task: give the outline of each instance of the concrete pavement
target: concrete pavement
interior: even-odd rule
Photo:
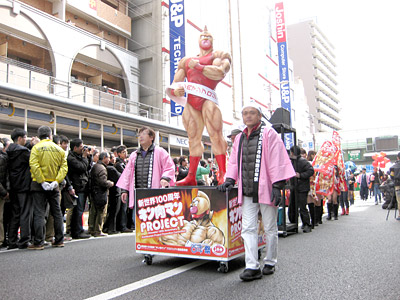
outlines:
[[[203,261],[193,268],[188,268],[183,272],[170,272],[193,263],[194,260],[175,257],[155,256],[150,266],[141,263],[143,256],[134,252],[134,234],[127,234],[67,242],[65,248],[55,249],[47,247],[44,251],[14,250],[0,252],[0,299],[84,299],[105,293],[111,290],[123,288],[125,292],[117,299],[300,299],[400,299],[400,261],[399,257],[400,241],[400,222],[394,219],[394,211],[391,211],[388,222],[386,219],[387,211],[375,205],[372,198],[366,202],[359,200],[350,209],[350,216],[340,216],[338,221],[326,221],[308,234],[300,233],[279,239],[278,263],[275,274],[252,282],[243,282],[238,278],[244,267],[244,257],[229,261],[229,273],[223,274],[217,272],[218,263],[213,261]],[[161,281],[148,281],[164,273]],[[136,288],[130,290],[133,283]]]

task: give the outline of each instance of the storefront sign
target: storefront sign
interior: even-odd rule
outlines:
[[[169,20],[170,42],[170,73],[171,83],[172,83],[177,69],[179,61],[185,56],[185,25],[184,4],[184,0],[170,0],[169,9]],[[183,106],[177,104],[171,100],[171,115],[174,116],[182,115],[183,110]]]
[[[280,88],[281,102],[281,106],[291,112],[291,93],[289,79],[289,69],[287,51],[286,24],[285,23],[283,3],[281,2],[275,4],[276,31],[277,33],[278,57],[279,66]],[[294,144],[294,137],[293,133],[285,133],[285,137],[284,141],[286,149],[290,149]]]
[[[183,147],[184,148],[188,148],[189,146],[189,139],[187,137],[183,137],[170,134],[169,137],[169,144],[175,146]]]
[[[350,150],[352,151],[348,151],[348,160],[360,160],[361,158],[361,150]]]

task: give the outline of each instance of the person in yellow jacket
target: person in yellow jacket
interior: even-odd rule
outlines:
[[[52,130],[47,126],[41,126],[38,130],[38,135],[40,142],[33,147],[31,153],[29,162],[31,171],[32,179],[31,189],[33,201],[33,223],[35,234],[34,240],[32,245],[28,246],[28,249],[35,250],[44,250],[44,234],[46,207],[48,202],[50,207],[50,212],[54,219],[55,240],[52,244],[53,247],[64,247],[63,221],[59,201],[59,185],[63,180],[67,174],[68,168],[66,157],[64,150],[52,141]]]

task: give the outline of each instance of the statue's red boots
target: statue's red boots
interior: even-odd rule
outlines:
[[[185,178],[181,180],[176,183],[177,186],[195,186],[197,185],[196,178],[196,174],[200,159],[202,158],[200,157],[189,156],[189,170],[188,174]]]
[[[225,180],[226,168],[226,155],[224,154],[220,154],[222,155],[216,155],[215,158],[217,162],[219,171],[218,181],[218,185],[219,185],[223,184]]]

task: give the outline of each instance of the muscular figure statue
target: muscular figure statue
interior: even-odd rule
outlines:
[[[193,198],[190,208],[190,210],[192,217],[192,221],[184,220],[184,224],[181,229],[185,229],[185,232],[177,234],[162,236],[159,238],[161,243],[167,245],[189,246],[193,243],[200,243],[212,246],[212,245],[217,244],[224,245],[225,240],[224,233],[217,227],[211,221],[213,215],[213,211],[210,211],[210,201],[208,196],[204,192],[198,191],[197,197]]]
[[[231,58],[228,53],[220,51],[213,51],[213,36],[207,32],[207,27],[201,34],[199,40],[200,54],[193,58],[189,57],[185,57],[180,60],[173,82],[174,89],[170,91],[171,96],[183,97],[186,91],[188,95],[187,100],[183,113],[183,123],[188,135],[189,141],[190,163],[188,176],[176,184],[180,186],[189,185],[196,185],[196,172],[199,162],[204,150],[201,140],[203,131],[205,126],[208,132],[212,144],[212,148],[219,168],[219,176],[218,180],[219,184],[223,184],[226,171],[226,154],[227,144],[224,138],[222,130],[223,128],[222,115],[219,107],[214,89],[230,69]],[[186,89],[182,85],[186,77],[191,86]],[[195,90],[199,91],[196,96],[193,92]]]

